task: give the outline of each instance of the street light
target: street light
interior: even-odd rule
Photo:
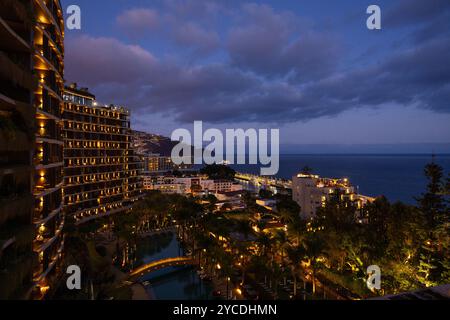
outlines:
[[[227,287],[226,300],[229,300],[229,285],[230,277],[227,277]]]

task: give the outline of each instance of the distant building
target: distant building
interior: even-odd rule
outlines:
[[[64,125],[63,133],[64,141],[64,192],[65,214],[73,216],[78,224],[97,218],[128,210],[136,200],[143,196],[141,173],[142,169],[142,164],[131,145],[129,111],[121,107],[96,105],[95,97],[85,89],[78,89],[75,84],[66,88],[64,96],[65,106],[63,115]]]
[[[307,174],[298,174],[292,178],[292,195],[293,199],[301,208],[301,216],[306,219],[314,217],[318,208],[325,206],[326,202],[330,200],[331,196],[332,196],[339,192],[341,198],[345,198],[355,202],[358,208],[362,208],[366,203],[374,201],[374,198],[369,197],[358,194],[348,180],[349,179],[338,179],[322,178],[317,175]]]
[[[242,186],[239,184],[232,181],[224,180],[213,180],[209,179],[205,176],[198,176],[200,175],[183,177],[167,176],[160,175],[158,176],[148,176],[144,177],[144,186],[146,190],[158,190],[164,193],[192,194],[203,193],[209,193],[216,194],[220,192],[230,192],[242,190]]]

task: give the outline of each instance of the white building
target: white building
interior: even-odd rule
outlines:
[[[205,176],[192,176],[186,177],[164,176],[146,176],[144,179],[144,188],[147,190],[159,190],[164,193],[192,194],[203,193],[209,193],[216,194],[222,192],[233,192],[242,190],[242,186],[236,182],[224,180],[213,180],[209,179]]]
[[[362,208],[365,204],[374,200],[374,198],[369,197],[358,194],[348,180],[349,179],[338,179],[322,178],[317,175],[305,174],[298,174],[292,178],[292,195],[293,199],[301,208],[301,216],[306,219],[314,217],[318,208],[325,205],[332,195],[335,195],[338,191],[342,199],[346,198],[356,202],[358,208]]]

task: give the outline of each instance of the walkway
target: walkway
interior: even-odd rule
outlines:
[[[191,265],[195,265],[196,261],[192,257],[188,257],[180,257],[168,258],[156,261],[153,261],[140,267],[133,270],[129,273],[129,277],[128,281],[133,281],[147,273],[152,272],[169,267],[180,266]]]

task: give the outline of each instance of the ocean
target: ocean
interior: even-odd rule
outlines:
[[[312,167],[313,173],[324,177],[337,178],[349,178],[351,183],[359,188],[361,194],[372,196],[385,195],[391,202],[400,201],[410,204],[416,204],[415,198],[425,191],[427,182],[423,173],[425,165],[431,161],[431,155],[418,154],[392,155],[383,154],[353,155],[348,154],[330,155],[295,155],[285,154],[280,156],[280,169],[276,177],[290,179],[305,166]],[[450,171],[450,155],[437,155],[434,161],[444,168],[444,177],[447,178]],[[231,165],[235,170],[248,173],[259,174],[259,166],[253,165]]]

